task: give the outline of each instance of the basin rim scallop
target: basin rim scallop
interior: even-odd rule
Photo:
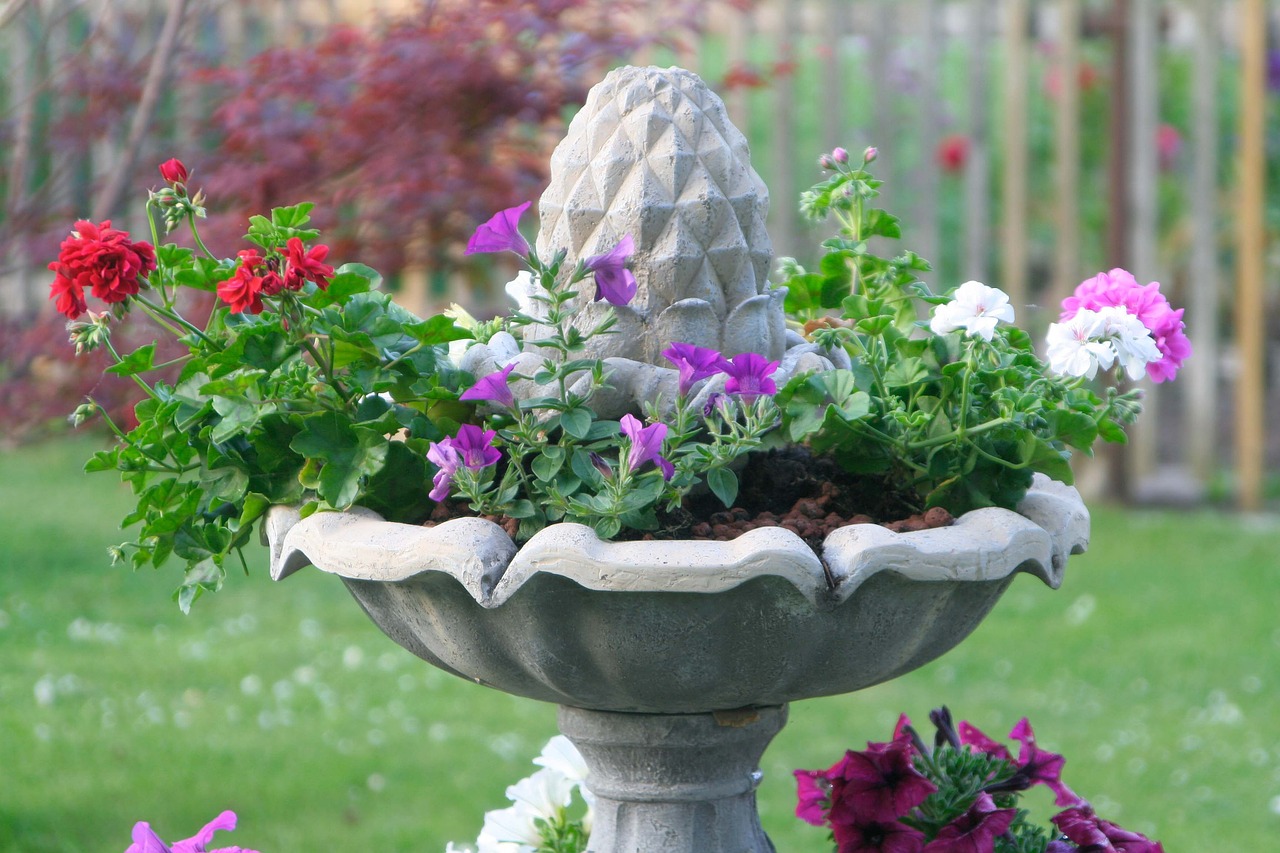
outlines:
[[[271,577],[278,581],[309,565],[351,581],[401,582],[430,571],[453,577],[484,609],[500,608],[538,575],[559,575],[589,590],[615,592],[720,593],[765,575],[784,579],[817,608],[846,602],[871,576],[892,571],[913,582],[1000,580],[1020,571],[1035,575],[1053,589],[1060,587],[1068,555],[1085,552],[1089,540],[1090,516],[1077,490],[1038,474],[1017,511],[988,507],[966,513],[948,527],[900,533],[872,524],[849,525],[832,532],[824,541],[821,560],[798,535],[781,527],[760,527],[729,541],[691,540],[601,541],[589,526],[571,523],[550,524],[519,548],[497,524],[476,517],[457,518],[432,527],[387,522],[375,513],[358,507],[344,512],[318,512],[302,520],[294,507],[271,508],[262,535],[271,552]]]

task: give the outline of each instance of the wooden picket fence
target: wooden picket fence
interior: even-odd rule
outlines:
[[[904,244],[937,262],[931,285],[942,290],[972,277],[1008,290],[1025,323],[1042,330],[1072,286],[1100,269],[1124,265],[1142,281],[1159,280],[1176,304],[1184,305],[1195,354],[1176,384],[1149,394],[1148,404],[1160,416],[1144,418],[1113,487],[1199,492],[1232,460],[1242,505],[1259,506],[1266,470],[1280,470],[1280,436],[1267,437],[1263,424],[1280,419],[1280,323],[1265,321],[1280,316],[1274,262],[1267,268],[1264,231],[1265,33],[1277,9],[1262,0],[764,0],[702,4],[702,40],[648,50],[635,61],[684,64],[720,87],[735,123],[746,132],[771,196],[770,229],[776,253],[810,261],[823,231],[799,219],[795,199],[817,176],[816,155],[840,144],[857,156],[870,144],[880,151],[873,171],[886,180],[884,204],[907,222]],[[111,3],[74,0],[0,0],[0,51],[7,71],[0,92],[10,129],[0,226],[21,213],[38,170],[58,193],[86,192],[140,153],[118,144],[95,148],[87,163],[68,163],[33,133],[29,115],[46,84],[39,75],[82,46],[76,34],[112,26]],[[136,35],[141,50],[157,42],[175,3],[190,3],[179,42],[238,61],[269,43],[304,43],[338,20],[367,20],[370,7],[389,15],[413,0],[361,4],[352,0],[114,0],[149,10],[150,30]],[[46,275],[11,242],[0,273],[0,312],[29,313],[43,302]],[[1180,131],[1172,138],[1160,104],[1178,113]],[[146,143],[158,152],[164,143],[152,131]],[[1185,72],[1175,79],[1161,74],[1180,63]]]

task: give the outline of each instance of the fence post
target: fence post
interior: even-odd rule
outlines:
[[[1192,174],[1187,198],[1194,236],[1191,250],[1188,325],[1195,356],[1187,365],[1187,392],[1184,409],[1189,458],[1195,477],[1202,485],[1208,483],[1216,468],[1219,401],[1217,380],[1220,352],[1217,320],[1220,292],[1218,261],[1219,197],[1217,182],[1218,158],[1217,96],[1220,11],[1216,0],[1198,0],[1195,8],[1196,24],[1193,61],[1197,71],[1193,81]]]
[[[774,119],[771,123],[772,175],[770,180],[771,210],[774,214],[771,232],[775,255],[795,255],[797,250],[797,198],[795,174],[796,155],[793,129],[795,112],[795,80],[794,63],[796,59],[795,41],[799,27],[797,21],[799,0],[781,0],[776,61],[791,71],[776,75],[773,84]]]
[[[918,85],[916,130],[920,157],[913,171],[913,196],[909,214],[916,235],[911,241],[921,255],[935,263],[939,262],[939,170],[935,156],[941,134],[941,119],[944,106],[939,96],[938,86],[940,59],[943,53],[937,0],[919,0],[917,5],[923,41],[919,54],[922,59],[915,64]],[[927,276],[935,282],[935,276]]]
[[[992,0],[970,0],[968,39],[968,115],[967,130],[970,141],[970,151],[964,179],[965,203],[964,232],[965,238],[962,271],[962,278],[986,282],[988,278],[988,264],[991,233],[990,224],[990,142],[988,130],[988,72]]]
[[[1055,95],[1055,221],[1056,239],[1053,278],[1048,308],[1051,318],[1056,319],[1057,307],[1080,280],[1080,222],[1079,191],[1081,174],[1080,163],[1080,43],[1081,9],[1080,0],[1058,0],[1059,31],[1055,59],[1057,85]]]
[[[1257,511],[1261,506],[1264,447],[1264,306],[1265,194],[1265,78],[1267,15],[1264,0],[1242,0],[1240,24],[1241,65],[1240,158],[1238,182],[1238,285],[1235,303],[1235,321],[1240,371],[1235,390],[1236,446],[1236,465],[1239,484],[1238,501],[1241,510]]]
[[[1004,120],[1006,149],[1003,166],[1002,215],[1002,282],[1016,310],[1025,311],[1028,303],[1027,282],[1027,248],[1028,94],[1028,59],[1027,34],[1029,12],[1027,0],[1008,0],[1005,25]]]
[[[1132,274],[1143,283],[1159,279],[1158,250],[1158,161],[1156,155],[1159,98],[1157,65],[1158,59],[1157,0],[1132,0],[1129,34],[1129,99],[1132,121],[1129,147],[1127,240]],[[1129,456],[1131,483],[1138,484],[1155,469],[1158,452],[1157,416],[1141,418],[1130,431],[1132,441]],[[1152,416],[1156,413],[1158,404],[1157,387],[1147,382],[1144,406]]]

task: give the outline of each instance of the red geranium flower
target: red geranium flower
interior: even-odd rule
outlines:
[[[75,223],[74,232],[61,243],[58,259],[47,267],[56,274],[51,289],[51,298],[55,299],[58,310],[72,320],[86,311],[84,291],[90,289],[94,296],[107,303],[119,303],[138,293],[141,287],[140,277],[156,269],[154,248],[148,243],[131,241],[127,232],[111,228],[109,219],[97,225],[83,219]]]
[[[264,292],[264,267],[263,260],[253,248],[239,252],[240,263],[231,278],[219,283],[217,290],[218,297],[226,302],[233,313],[247,313],[258,314],[263,310],[262,296]],[[271,273],[278,280],[279,276]]]
[[[285,276],[285,286],[292,290],[300,290],[304,280],[314,282],[322,290],[326,289],[335,272],[332,266],[324,262],[330,250],[327,245],[319,244],[306,251],[300,238],[294,237],[288,240],[286,245],[288,266]]]
[[[967,136],[960,134],[952,134],[942,138],[939,142],[936,153],[938,164],[944,171],[954,173],[959,172],[964,169],[969,155],[970,141]]]

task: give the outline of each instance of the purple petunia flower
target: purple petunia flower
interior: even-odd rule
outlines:
[[[1030,782],[1043,784],[1055,793],[1055,804],[1060,805],[1078,805],[1085,802],[1061,781],[1060,775],[1066,759],[1061,755],[1041,750],[1036,745],[1034,733],[1028,720],[1024,716],[1011,732],[1009,737],[1020,742],[1021,747],[1017,761],[1018,773],[1026,776]]]
[[[1151,840],[1138,833],[1127,830],[1098,817],[1089,805],[1080,805],[1063,811],[1051,818],[1051,822],[1065,835],[1083,849],[1088,850],[1114,851],[1118,853],[1164,853],[1161,842]]]
[[[602,298],[615,306],[627,306],[637,293],[638,285],[634,275],[626,266],[630,257],[634,252],[634,241],[630,235],[625,235],[612,250],[606,253],[590,257],[584,263],[585,267],[593,272],[598,291],[594,298],[597,302]]]
[[[696,382],[722,371],[727,363],[718,351],[697,346],[689,343],[674,342],[665,350],[660,353],[679,370],[679,395],[686,396]]]
[[[1007,748],[1002,744],[990,738],[975,726],[966,721],[961,721],[958,728],[958,732],[960,743],[972,747],[978,751],[1012,763],[1013,759]]]
[[[630,414],[625,414],[620,421],[620,431],[631,441],[627,457],[627,469],[633,472],[649,461],[653,461],[660,469],[665,479],[669,480],[674,474],[674,466],[660,454],[668,429],[666,425],[659,423],[644,427],[639,420]]]
[[[476,229],[468,243],[464,254],[510,251],[522,256],[528,255],[529,245],[518,229],[519,218],[531,206],[531,202],[526,202],[520,205],[500,211]]]
[[[439,468],[433,479],[433,488],[428,495],[431,500],[438,502],[442,501],[448,497],[453,478],[457,471],[462,465],[461,456],[453,445],[453,439],[446,437],[440,441],[431,443],[427,453],[427,459]]]
[[[940,829],[933,839],[924,848],[924,853],[982,853],[993,848],[995,838],[1005,832],[1014,820],[1017,810],[1013,808],[998,809],[989,794],[981,793],[970,808],[962,815]]]
[[[515,408],[515,398],[509,386],[509,376],[515,366],[513,362],[496,372],[482,378],[460,396],[462,401],[480,401],[489,402],[509,408]]]
[[[832,803],[829,812],[832,823],[892,822],[905,815],[937,790],[937,786],[915,768],[912,756],[914,748],[909,738],[902,737],[890,743],[869,744],[867,750],[859,752],[851,751],[826,774],[832,785]]]
[[[461,456],[463,466],[471,470],[476,470],[496,464],[501,457],[501,452],[491,445],[497,433],[492,430],[484,430],[478,426],[464,423],[453,440],[453,446]]]
[[[235,813],[229,810],[223,812],[212,821],[204,826],[196,836],[177,842],[171,847],[158,837],[147,822],[141,821],[134,825],[132,833],[133,842],[124,853],[206,853],[207,846],[211,841],[214,833],[219,830],[229,831],[235,828],[237,819]],[[208,851],[207,853],[257,853],[246,848],[232,847]]]
[[[896,821],[861,820],[856,822],[836,823],[832,827],[838,853],[921,853],[925,837],[923,833]]]
[[[778,368],[779,362],[766,360],[763,356],[749,351],[737,355],[723,365],[722,369],[729,377],[726,382],[725,391],[742,397],[745,401],[750,402],[761,396],[771,396],[777,392],[776,383],[770,377]]]
[[[483,430],[476,425],[465,424],[460,427],[458,434],[451,438],[447,437],[438,442],[432,442],[428,450],[427,458],[440,469],[433,478],[433,487],[428,496],[434,501],[443,501],[448,495],[452,481],[458,470],[464,467],[470,470],[478,470],[496,464],[501,457],[501,452],[491,445],[497,433],[492,430]]]
[[[825,814],[831,787],[824,771],[798,769],[793,772],[797,785],[797,804],[795,812],[797,817],[814,826],[824,826],[826,821]]]

